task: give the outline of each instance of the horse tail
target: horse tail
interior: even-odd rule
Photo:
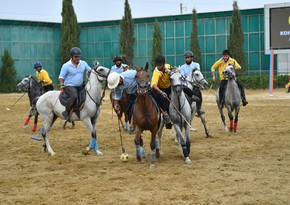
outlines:
[[[31,110],[33,110],[37,111],[36,104],[40,96],[36,97],[32,100]]]

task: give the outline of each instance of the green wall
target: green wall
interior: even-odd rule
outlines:
[[[0,20],[0,55],[3,56],[5,47],[9,50],[11,55],[14,60],[17,71],[17,79],[22,79],[25,75],[34,74],[33,63],[36,61],[41,61],[44,67],[49,73],[55,84],[61,67],[60,58],[61,24],[55,23],[4,20]],[[82,59],[86,60],[91,66],[96,58],[103,66],[110,67],[113,65],[112,56],[119,55],[119,34],[120,30],[119,26],[120,20],[116,21],[107,21],[99,22],[81,23],[80,47],[83,53]],[[204,13],[198,14],[198,35],[202,56],[202,71],[206,77],[210,77],[210,69],[212,64],[221,57],[221,52],[226,48],[229,31],[230,19],[233,12],[230,11],[226,12]],[[242,24],[245,40],[244,48],[246,56],[247,74],[254,75],[268,74],[269,64],[269,56],[264,54],[264,9],[259,9],[241,10],[242,20]],[[162,49],[168,63],[178,66],[184,63],[183,55],[184,51],[190,49],[190,37],[192,28],[191,19],[191,14],[186,15],[166,16],[156,18],[160,24],[163,39],[162,44]],[[134,31],[135,35],[134,56],[134,63],[138,66],[144,66],[146,61],[151,62],[152,46],[152,38],[155,18],[143,18],[141,19],[134,19]]]

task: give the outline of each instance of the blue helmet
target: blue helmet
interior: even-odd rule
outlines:
[[[37,62],[39,61],[35,62],[34,67],[34,68],[41,67],[42,67],[42,66],[41,62]]]

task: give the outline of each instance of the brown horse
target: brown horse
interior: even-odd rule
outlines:
[[[114,110],[117,115],[118,119],[120,122],[123,128],[124,128],[127,132],[129,128],[128,125],[128,116],[126,112],[127,97],[127,93],[124,91],[122,92],[122,96],[119,102],[119,110],[116,110],[114,107],[114,103],[115,99],[114,101],[113,96],[114,95],[113,91],[111,91],[110,96],[110,100],[112,104],[112,109],[114,109]],[[123,123],[122,118],[122,117],[124,113],[125,123],[125,124]]]
[[[148,92],[150,88],[150,79],[148,71],[148,62],[146,62],[145,68],[139,68],[135,66],[137,73],[136,72],[137,94],[137,98],[133,113],[134,126],[136,126],[135,133],[136,156],[138,161],[141,161],[143,142],[141,135],[144,130],[149,130],[151,133],[151,140],[150,144],[151,152],[151,162],[150,166],[151,168],[155,167],[156,157],[158,158],[160,154],[159,151],[158,144],[156,140],[156,134],[158,130],[161,123],[160,113],[158,108],[149,95]]]

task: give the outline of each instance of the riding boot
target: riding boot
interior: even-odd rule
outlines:
[[[172,128],[172,124],[169,116],[167,112],[164,112],[163,114],[163,118],[166,125],[165,124],[166,128],[167,129],[171,129]]]
[[[72,113],[73,109],[67,109],[61,114],[65,117],[63,118],[67,120],[66,121],[70,122],[70,117]],[[69,110],[71,111],[68,111]]]
[[[197,104],[198,103],[200,102],[200,98],[194,95],[191,96],[191,101],[193,102],[194,100]]]

